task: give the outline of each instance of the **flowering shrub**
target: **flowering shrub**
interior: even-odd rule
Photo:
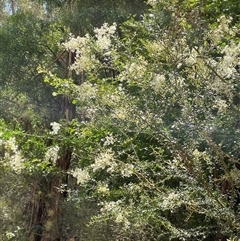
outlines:
[[[234,236],[238,231],[238,214],[232,210],[218,188],[219,184],[225,177],[236,180],[235,167],[239,153],[235,149],[240,143],[236,133],[231,142],[228,135],[237,121],[236,114],[239,110],[239,103],[234,101],[237,95],[239,73],[236,68],[239,63],[239,42],[236,37],[237,28],[231,25],[231,19],[222,16],[215,25],[205,27],[197,38],[192,34],[195,30],[191,27],[191,17],[183,13],[179,6],[177,10],[159,1],[148,1],[153,8],[151,13],[143,18],[142,22],[128,22],[121,28],[124,36],[121,40],[115,35],[116,25],[110,26],[104,23],[103,28],[95,29],[95,39],[89,36],[72,38],[65,44],[66,48],[77,53],[76,61],[72,67],[78,74],[83,70],[87,77],[84,85],[95,85],[94,100],[88,103],[88,108],[95,108],[94,114],[84,128],[103,128],[111,133],[104,136],[94,142],[86,163],[80,160],[81,168],[71,172],[77,179],[77,183],[89,186],[102,200],[100,212],[93,220],[98,223],[108,218],[116,223],[115,231],[129,237],[137,236],[146,241],[150,237],[154,240],[209,240],[218,235]],[[98,59],[99,50],[104,57],[106,53],[111,57],[111,68],[118,70],[118,74],[110,79],[101,73],[108,67]],[[162,25],[166,18],[171,18],[167,29]],[[86,93],[73,97],[77,99],[89,94],[85,87]],[[72,85],[72,92],[81,87]],[[194,24],[202,20],[196,16]],[[133,29],[130,36],[127,31]],[[86,56],[88,64],[84,60],[86,50]],[[234,129],[237,134],[240,129]]]
[[[240,143],[236,133],[231,143],[228,137],[237,121],[235,113],[239,111],[239,104],[234,102],[237,94],[239,74],[236,68],[240,61],[239,43],[236,37],[237,30],[235,26],[230,27],[231,19],[222,16],[214,26],[205,27],[198,38],[192,35],[193,29],[187,25],[190,20],[187,15],[182,13],[176,14],[176,9],[167,8],[162,10],[163,4],[156,1],[149,1],[153,8],[151,14],[145,16],[142,22],[129,22],[121,29],[125,38],[119,39],[115,33],[116,25],[109,26],[105,24],[100,28],[95,30],[95,39],[89,36],[72,38],[63,45],[69,50],[77,53],[75,62],[71,67],[77,74],[83,71],[87,77],[85,82],[80,86],[72,84],[70,88],[74,99],[80,100],[91,99],[87,104],[87,108],[95,110],[89,121],[84,124],[84,130],[90,130],[97,127],[100,136],[91,145],[91,151],[84,162],[85,157],[79,159],[80,166],[71,172],[78,184],[92,189],[102,201],[100,212],[92,221],[99,223],[106,219],[112,220],[116,225],[114,229],[124,237],[138,236],[143,240],[148,240],[149,235],[153,240],[193,240],[210,240],[217,235],[234,236],[240,227],[237,223],[238,217],[221,193],[218,187],[222,179],[226,177],[234,179],[238,154],[235,149]],[[118,70],[118,75],[111,78],[102,74],[107,67],[105,63],[100,61],[99,54],[106,56],[111,56],[111,68]],[[169,28],[160,27],[165,18],[170,17]],[[128,28],[133,28],[132,36],[128,35]],[[100,132],[102,128],[108,132],[105,136]],[[161,13],[162,19],[157,16]],[[235,129],[237,134],[240,129]]]
[[[90,223],[94,227],[108,224],[114,240],[214,240],[218,237],[234,239],[239,236],[239,196],[235,195],[239,188],[239,113],[239,74],[240,52],[237,26],[233,25],[231,17],[222,16],[213,24],[207,23],[197,8],[192,9],[173,0],[169,2],[148,0],[151,9],[139,21],[129,20],[121,26],[104,24],[99,28],[94,29],[95,35],[75,36],[71,35],[63,45],[66,50],[75,54],[74,63],[69,67],[75,73],[67,79],[63,79],[47,71],[45,82],[55,87],[54,95],[66,94],[76,107],[76,119],[69,121],[51,122],[51,129],[41,136],[29,137],[30,141],[24,142],[26,136],[22,133],[18,146],[14,137],[1,139],[1,144],[4,151],[2,162],[14,172],[19,174],[27,167],[30,175],[40,175],[42,189],[36,197],[48,196],[51,208],[48,213],[47,231],[53,229],[58,206],[62,204],[58,191],[67,196],[67,203],[77,210],[85,202],[98,204]],[[50,191],[45,189],[46,180],[51,180]],[[227,190],[223,190],[223,181],[230,183]],[[67,156],[69,162],[64,166],[63,159]],[[56,200],[51,199],[55,194]]]

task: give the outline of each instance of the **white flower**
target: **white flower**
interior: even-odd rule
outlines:
[[[110,134],[109,135],[105,137],[104,142],[104,146],[108,146],[114,144],[116,140],[114,138],[112,133]]]
[[[130,78],[129,81],[134,80],[138,80],[138,81],[144,77],[146,75],[147,71],[147,66],[148,64],[141,56],[138,60],[138,62],[133,62],[127,65],[126,68],[126,73],[128,78]]]
[[[76,96],[77,94],[76,98],[80,101],[88,101],[96,97],[96,92],[97,90],[95,86],[90,83],[86,82],[82,83],[82,84],[78,86],[76,84],[75,88],[76,86],[75,92],[76,90]]]
[[[89,35],[87,35],[83,37],[79,37],[79,36],[75,38],[73,35],[70,35],[69,37],[69,41],[65,42],[63,45],[68,51],[75,52],[77,50],[84,48],[87,44],[89,39]]]
[[[209,156],[209,154],[205,151],[201,152],[196,149],[193,151],[194,160],[196,161],[201,160],[199,159],[206,161],[204,162],[209,163],[211,160],[211,156]]]
[[[105,184],[99,183],[97,188],[97,192],[103,194],[105,194],[109,192],[109,189],[107,184]]]
[[[111,40],[107,37],[105,36],[101,36],[103,37],[99,37],[96,42],[96,43],[100,49],[105,50],[109,48],[111,44]]]
[[[11,137],[10,139],[5,142],[5,145],[8,150],[13,152],[16,153],[18,148],[18,146],[17,146],[15,137]]]
[[[99,210],[103,213],[115,212],[119,212],[121,210],[121,206],[119,205],[123,202],[120,200],[116,201],[111,201],[102,203],[100,204],[104,206]]]
[[[129,213],[124,210],[123,211],[121,204],[122,206],[122,201],[120,200],[116,201],[112,201],[103,203],[100,204],[104,206],[99,211],[103,214],[109,214],[115,217],[115,222],[117,223],[121,223],[123,224],[125,229],[129,228],[130,224],[130,223],[127,218],[128,214]]]
[[[227,108],[228,108],[228,106],[225,100],[220,99],[216,99],[218,100],[215,100],[214,108],[215,106],[218,110],[218,113],[225,113]]]
[[[164,75],[156,74],[154,77],[152,82],[152,86],[153,86],[155,91],[157,92],[161,90],[162,90],[165,85],[165,81],[166,79]]]
[[[151,56],[154,58],[159,55],[162,54],[162,53],[164,49],[164,43],[160,41],[148,41],[150,42],[146,43],[146,46],[148,50],[149,51]]]
[[[83,184],[89,181],[90,180],[90,176],[87,170],[79,168],[77,168],[73,171],[71,171],[72,176],[76,178],[77,180],[77,184]]]
[[[56,122],[51,122],[53,123],[50,123],[51,128],[52,126],[52,131],[49,133],[53,135],[59,134],[58,133],[61,127],[61,124],[60,124]]]
[[[157,0],[148,0],[147,3],[148,4],[152,6],[153,6],[157,4]]]
[[[198,52],[194,49],[193,48],[190,54],[185,60],[185,64],[189,66],[192,66],[197,63]]]
[[[6,141],[0,140],[0,143],[2,146],[3,144],[6,149],[5,153],[4,154],[4,159],[7,161],[3,164],[9,166],[15,173],[20,174],[22,170],[23,170],[25,166],[24,164],[25,160],[21,153],[18,149],[18,144],[17,146],[15,137],[12,137],[8,140],[4,140]]]
[[[102,50],[108,50],[111,44],[111,36],[113,36],[116,30],[116,23],[113,23],[113,25],[109,27],[107,23],[104,23],[101,28],[95,28],[94,31],[97,38],[96,43],[98,47]]]
[[[60,149],[61,148],[57,145],[55,146],[48,147],[50,148],[46,151],[45,156],[45,160],[47,161],[51,161],[55,163],[60,157],[58,153]]]
[[[202,154],[203,153],[199,152],[196,148],[193,152],[193,156],[197,159],[201,158]]]
[[[92,170],[93,168],[93,172],[94,172],[100,169],[104,169],[107,168],[107,172],[113,172],[115,167],[117,166],[116,162],[114,160],[114,156],[113,152],[109,151],[105,151],[107,152],[100,153],[95,159],[95,161],[91,166]]]
[[[90,106],[86,107],[84,110],[82,107],[78,109],[80,109],[80,112],[84,113],[85,117],[85,118],[94,119],[96,116],[98,110],[99,109],[95,106],[88,107]]]
[[[124,168],[121,170],[121,173],[123,177],[128,177],[132,176],[134,170],[134,166],[131,164],[125,164]]]
[[[77,74],[78,74],[85,70],[90,70],[92,67],[95,60],[95,58],[94,56],[90,56],[89,52],[85,51],[83,51],[79,57],[78,57],[74,63],[70,68],[71,70],[75,70]]]
[[[164,209],[172,209],[177,206],[181,203],[181,198],[179,194],[173,192],[169,192],[171,193],[166,194],[166,196],[161,204],[161,207]]]
[[[23,170],[25,166],[24,167],[24,162],[25,160],[19,151],[17,152],[13,155],[10,158],[9,164],[13,171],[14,171],[18,174],[20,174],[22,170]]]
[[[240,44],[235,44],[234,42],[230,42],[229,44],[225,46],[222,52],[224,55],[219,62],[217,69],[218,74],[226,78],[231,78],[236,72],[235,66],[239,63],[240,57],[239,59],[240,49]]]
[[[92,55],[91,54],[90,44],[91,40],[90,41],[90,37],[88,34],[83,37],[79,37],[79,36],[75,38],[76,37],[70,36],[70,37],[69,41],[63,44],[65,48],[69,51],[74,52],[76,53],[76,57],[75,61],[70,67],[70,69],[75,70],[77,74],[78,74],[84,70],[88,70],[92,68],[93,64],[94,60],[95,62],[95,57]]]

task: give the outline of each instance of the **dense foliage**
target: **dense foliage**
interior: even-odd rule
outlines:
[[[24,8],[23,2],[18,3],[17,11],[3,19],[0,28],[1,54],[0,59],[2,88],[1,93],[2,118],[0,128],[1,167],[0,180],[2,195],[0,199],[1,211],[1,240],[39,240],[43,241],[64,240],[175,240],[239,240],[240,167],[239,163],[240,125],[239,113],[240,109],[239,78],[240,51],[239,32],[239,14],[236,9],[238,1],[229,1],[222,12],[223,2],[210,1],[164,1],[160,0],[134,1],[130,4],[125,1],[100,1],[98,6],[95,1],[79,1],[59,1],[32,2],[32,9],[42,9],[38,14],[33,10]]]

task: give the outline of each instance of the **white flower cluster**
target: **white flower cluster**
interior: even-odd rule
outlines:
[[[89,101],[94,98],[96,97],[96,92],[97,90],[95,86],[90,83],[86,82],[85,82],[80,85],[77,85],[75,86],[76,96],[77,94],[76,98],[81,102],[85,102]]]
[[[79,108],[79,112],[83,114],[85,118],[87,118],[92,120],[96,117],[98,109],[96,106],[90,105],[92,106],[86,106],[83,110],[82,105],[80,109],[79,107],[76,108]]]
[[[93,172],[94,172],[100,169],[104,169],[107,168],[107,172],[112,173],[115,169],[117,165],[117,164],[114,157],[114,153],[111,151],[101,152],[95,159],[95,161],[91,166],[92,170],[93,168]]]
[[[226,113],[226,111],[228,107],[227,102],[226,104],[226,100],[218,99],[216,99],[214,104],[214,108],[215,106],[218,110],[218,113]]]
[[[123,108],[124,107],[120,107],[116,110],[115,110],[112,116],[115,118],[123,120],[126,120],[127,118],[127,109]]]
[[[5,142],[5,146],[8,150],[13,152],[16,153],[18,149],[18,146],[17,146],[15,137],[11,137],[10,139]]]
[[[79,37],[79,36],[75,38],[74,36],[70,35],[69,41],[63,44],[65,48],[69,51],[77,53],[76,54],[75,61],[73,64],[70,68],[73,70],[75,70],[77,74],[81,73],[84,70],[88,70],[92,68],[93,64],[95,61],[95,57],[91,53],[90,43],[91,43],[90,37],[88,34],[83,37]]]
[[[98,193],[103,194],[103,195],[108,193],[109,192],[109,188],[107,184],[99,183],[98,182],[97,191]]]
[[[102,213],[109,212],[117,212],[121,210],[121,208],[122,200],[117,200],[119,201],[112,201],[99,203],[103,206],[102,207],[100,210]]]
[[[141,57],[139,57],[138,62],[133,62],[126,64],[125,71],[122,72],[119,77],[121,82],[126,80],[131,83],[133,80],[133,82],[137,80],[140,85],[139,81],[141,81],[145,76],[147,72],[147,70],[148,62]]]
[[[13,156],[12,154],[9,164],[13,171],[14,171],[18,174],[22,173],[21,172],[24,168],[24,162],[25,160],[19,151],[17,151]]]
[[[128,215],[126,211],[121,207],[122,201],[120,200],[116,201],[104,202],[100,204],[103,206],[100,210],[100,211],[103,215],[105,214],[109,215],[108,214],[112,215],[115,219],[116,224],[117,223],[121,223],[123,224],[125,229],[129,228],[130,227],[130,223],[127,218]]]
[[[76,168],[75,170],[70,172],[70,174],[77,179],[77,184],[84,184],[90,180],[90,176],[88,171],[86,169]]]
[[[104,144],[102,145],[107,146],[112,145],[116,142],[115,138],[114,138],[112,133],[111,133],[102,140],[104,140]]]
[[[60,124],[56,122],[51,122],[53,123],[50,123],[51,128],[52,126],[52,131],[50,133],[51,135],[55,135],[58,134],[59,131],[61,127],[61,124]]]
[[[156,41],[150,41],[146,43],[146,47],[152,58],[158,58],[156,57],[161,56],[164,50],[164,46],[165,47],[163,42],[160,40]]]
[[[69,37],[69,41],[64,43],[63,46],[69,51],[73,52],[81,50],[85,48],[85,46],[87,46],[89,42],[90,37],[88,36],[90,35],[85,35],[85,37],[79,37],[79,36],[75,38],[73,35],[70,35]]]
[[[225,82],[224,82],[218,78],[215,78],[213,81],[209,81],[206,85],[208,89],[212,90],[217,93],[220,94],[224,94],[230,98],[231,98],[232,94],[232,89],[230,85],[231,84],[229,84]]]
[[[134,165],[130,164],[127,163],[126,165],[125,163],[121,170],[121,173],[123,177],[128,177],[132,176],[134,169]]]
[[[99,61],[92,52],[92,40],[88,34],[87,34],[83,37],[75,37],[71,35],[70,34],[69,40],[63,44],[65,48],[69,51],[77,53],[76,54],[75,61],[70,68],[73,70],[75,70],[77,74],[78,74],[85,70],[91,70],[95,65],[99,63]],[[116,30],[116,23],[114,23],[110,26],[106,23],[105,22],[101,28],[95,28],[94,30],[96,38],[97,38],[95,43],[98,48],[103,51],[104,50],[105,51],[109,49],[111,45],[111,38],[114,34]]]
[[[114,34],[116,30],[116,23],[112,23],[114,24],[110,26],[106,23],[104,23],[101,28],[95,28],[94,30],[96,38],[97,36],[96,44],[100,49],[104,51],[108,50],[111,45],[111,38]]]
[[[85,70],[89,70],[92,69],[93,66],[96,61],[95,56],[90,54],[90,51],[86,51],[88,50],[86,48],[85,51],[83,51],[79,57],[76,57],[76,61],[74,63],[71,67],[71,69],[76,71],[77,75],[78,74]]]
[[[195,149],[192,154],[193,154],[194,158],[195,161],[202,160],[203,160],[207,163],[210,163],[211,159],[211,158],[207,153],[206,151],[200,152],[199,150]]]
[[[12,170],[18,174],[22,173],[21,172],[24,168],[24,164],[25,160],[22,155],[20,151],[19,152],[18,147],[16,143],[16,139],[13,137],[8,140],[1,140],[0,142],[5,148],[4,160],[8,160],[7,164]]]
[[[132,120],[131,111],[134,107],[134,105],[130,102],[131,98],[132,97],[130,97],[124,93],[124,90],[119,90],[119,89],[114,92],[115,93],[109,94],[103,98],[103,103],[105,103],[109,106],[111,106],[113,111],[112,112],[111,114],[113,118],[115,118],[123,120]]]
[[[56,146],[53,146],[49,147],[45,154],[45,159],[46,161],[50,161],[54,163],[60,158],[59,153],[60,148],[57,144]]]
[[[124,212],[118,212],[116,215],[116,217],[115,222],[117,223],[121,223],[123,224],[125,229],[129,228],[130,227],[130,223],[127,218]]]
[[[232,20],[231,18],[225,18],[227,17],[223,15],[218,19],[219,25],[214,30],[210,31],[208,35],[207,34],[207,38],[212,40],[214,43],[218,43],[223,38],[226,33],[232,35],[234,35],[238,30],[233,28],[229,28],[229,26]]]
[[[185,60],[185,64],[188,66],[192,66],[196,64],[199,59],[197,58],[199,54],[195,49],[192,49],[189,54],[189,55]]]
[[[240,43],[236,44],[233,42],[232,42],[228,45],[226,45],[222,52],[224,55],[223,57],[217,66],[217,70],[218,74],[225,78],[232,78],[235,73],[236,75],[236,71],[235,66],[239,64],[240,62],[240,56],[239,58],[240,52]]]
[[[153,80],[151,84],[155,91],[158,92],[162,91],[163,90],[165,85],[166,85],[165,80],[166,80],[165,75],[161,74],[156,74],[153,78]]]
[[[101,99],[103,104],[107,104],[111,106],[115,106],[121,102],[121,99],[119,95],[117,94],[119,93],[114,92],[116,93],[108,93],[105,95],[100,97],[102,97],[102,99]]]
[[[169,192],[171,193],[166,194],[164,199],[163,200],[161,204],[160,202],[161,208],[169,210],[173,210],[174,208],[179,206],[180,205],[182,201],[181,201],[182,199],[180,195],[180,194],[173,192]]]
[[[152,6],[153,6],[157,4],[157,0],[148,0],[147,3],[148,4]]]

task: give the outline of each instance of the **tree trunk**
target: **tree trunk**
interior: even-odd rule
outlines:
[[[71,162],[72,154],[72,150],[66,146],[61,151],[61,156],[56,162],[56,167],[59,172],[52,179],[51,177],[46,181],[50,182],[45,184],[49,187],[47,192],[42,191],[38,198],[39,199],[34,199],[33,209],[31,221],[31,226],[33,226],[39,222],[43,223],[44,231],[42,236],[39,241],[48,241],[65,240],[64,233],[63,231],[67,229],[60,223],[61,216],[60,203],[65,201],[64,200],[67,196],[68,175],[67,172],[70,166]],[[62,118],[69,122],[76,117],[75,107],[72,103],[70,97],[67,95],[63,95],[62,106]],[[72,74],[69,66],[75,61],[74,53],[70,52],[67,52],[66,61],[66,77],[70,78]],[[63,192],[61,192],[63,185],[67,189]]]

